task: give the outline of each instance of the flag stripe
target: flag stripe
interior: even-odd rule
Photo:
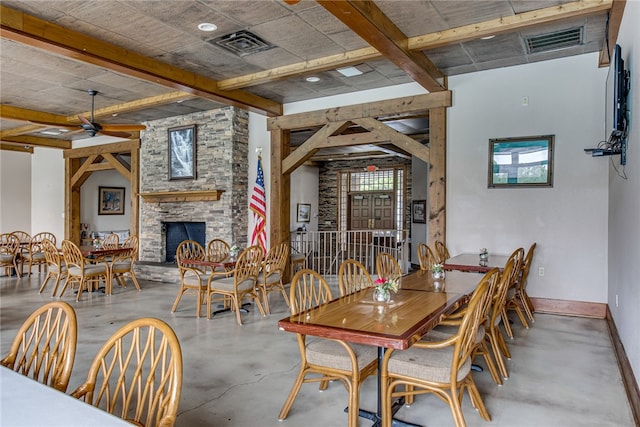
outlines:
[[[261,164],[261,158],[258,156],[257,173],[256,182],[254,186],[249,207],[253,214],[253,218],[254,226],[251,239],[251,245],[259,244],[266,252],[266,204],[264,180],[264,175]]]

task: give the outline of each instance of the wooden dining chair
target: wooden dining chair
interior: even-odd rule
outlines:
[[[90,292],[92,291],[95,283],[99,282],[99,280],[103,280],[106,290],[108,290],[109,282],[109,270],[108,265],[104,262],[92,262],[84,257],[78,246],[70,240],[63,240],[61,245],[64,259],[67,269],[67,275],[62,289],[60,295],[61,298],[67,288],[74,283],[78,284],[77,296],[76,301],[80,300],[82,293],[85,288]]]
[[[42,243],[42,247],[47,265],[47,273],[38,293],[42,293],[50,279],[54,279],[54,287],[52,293],[52,297],[55,297],[59,284],[62,278],[66,278],[67,272],[67,268],[62,255],[58,249],[52,241],[48,239],[44,239]]]
[[[387,350],[384,356],[380,374],[382,381],[382,427],[390,427],[392,419],[392,402],[401,397],[407,398],[409,403],[413,401],[414,396],[433,392],[442,400],[448,403],[456,426],[465,427],[466,425],[462,409],[462,395],[465,389],[468,391],[473,407],[477,409],[483,419],[487,421],[492,420],[476,387],[471,370],[471,359],[475,346],[476,336],[482,317],[482,311],[489,297],[489,283],[485,280],[481,280],[470,299],[464,316],[456,333],[443,341],[430,341],[422,340],[415,343],[408,349],[403,351]]]
[[[431,271],[433,265],[438,263],[436,258],[432,250],[427,244],[423,243],[419,243],[417,249],[417,253],[421,270],[427,271]]]
[[[6,275],[10,276],[13,272],[20,277],[22,273],[19,267],[19,251],[20,243],[18,238],[11,233],[2,233],[0,236],[0,267],[3,267]]]
[[[119,235],[115,233],[111,233],[107,235],[106,235],[103,241],[101,242],[100,247],[102,249],[117,249],[119,246]]]
[[[278,416],[279,420],[283,420],[287,417],[303,383],[319,382],[321,391],[327,387],[328,381],[339,380],[345,385],[349,394],[348,415],[348,427],[357,427],[358,419],[360,388],[363,381],[377,371],[377,354],[376,347],[349,343],[339,340],[311,337],[301,334],[296,334],[301,360],[299,371],[293,386]],[[332,300],[331,291],[327,283],[319,273],[309,269],[304,269],[297,272],[291,281],[290,296],[290,311],[292,316],[306,310],[320,305]]]
[[[230,251],[230,245],[225,241],[221,239],[213,239],[207,243],[207,260],[215,262],[220,262],[224,260],[229,257]]]
[[[536,243],[534,242],[527,251],[516,278],[516,285],[509,289],[507,296],[506,309],[507,311],[515,311],[524,327],[528,329],[529,325],[525,319],[522,311],[523,309],[528,318],[532,323],[535,321],[533,315],[533,306],[526,290],[527,281],[533,257],[534,251],[536,247]]]
[[[6,367],[56,389],[62,392],[66,392],[73,367],[76,352],[77,334],[77,318],[74,310],[67,302],[55,301],[46,304],[34,311],[25,321],[19,329],[12,343],[8,353],[0,362],[1,365]]]
[[[445,244],[441,241],[437,240],[434,245],[435,245],[435,254],[437,258],[437,262],[441,264],[445,262],[445,260],[450,258],[451,257],[449,252]]]
[[[509,259],[513,259],[514,262],[513,269],[509,278],[509,287],[505,296],[501,314],[503,326],[507,335],[511,339],[515,338],[507,314],[507,304],[509,292],[514,290],[518,283],[518,276],[524,260],[524,248],[518,248],[510,255]],[[517,313],[524,325],[526,324],[526,320],[525,320],[521,310],[518,310]]]
[[[373,287],[373,282],[365,266],[356,260],[352,259],[349,259],[342,262],[339,268],[338,274],[339,286],[341,296],[347,295],[369,287]]]
[[[138,237],[134,235],[130,235],[122,244],[122,248],[129,248],[130,250],[113,255],[111,261],[108,263],[110,276],[109,290],[108,294],[111,294],[112,290],[112,285],[114,278],[122,287],[126,287],[125,279],[125,275],[129,276],[132,282],[139,292],[141,289],[134,271],[134,262],[136,261],[138,253]]]
[[[289,305],[289,298],[285,289],[283,281],[283,276],[289,257],[289,245],[286,241],[277,245],[272,246],[266,255],[260,272],[257,279],[257,286],[261,293],[265,311],[269,315],[270,309],[268,298],[269,293],[273,291],[280,291],[288,307]]]
[[[147,427],[170,427],[174,425],[178,410],[183,376],[183,367],[181,347],[176,334],[170,326],[162,320],[154,318],[139,318],[121,327],[100,348],[89,368],[85,382],[72,392],[71,396],[81,399],[85,402],[121,418],[135,425]]]
[[[170,312],[175,312],[182,297],[186,293],[195,293],[197,297],[196,304],[196,314],[198,318],[201,316],[201,307],[205,300],[207,293],[207,287],[209,276],[205,268],[186,263],[189,260],[197,260],[202,261],[206,260],[206,252],[200,243],[192,240],[185,240],[180,243],[176,250],[176,261],[180,277],[180,288]]]
[[[402,275],[402,271],[400,266],[397,260],[390,254],[386,252],[380,252],[376,258],[376,266],[377,274],[379,278],[385,278],[393,280],[399,279]]]
[[[55,246],[56,242],[56,238],[54,234],[49,232],[40,232],[31,237],[27,249],[22,255],[22,262],[27,264],[27,271],[28,277],[30,277],[34,266],[38,266],[38,271],[40,274],[42,266],[47,264],[44,253],[42,242],[46,239],[52,242]]]
[[[231,310],[236,312],[237,324],[242,325],[241,315],[242,301],[246,298],[250,298],[258,307],[262,315],[266,315],[261,303],[257,287],[257,280],[263,262],[264,252],[260,246],[255,245],[247,248],[239,255],[234,269],[229,272],[212,272],[208,279],[206,299],[207,301],[207,316],[210,320],[212,312],[211,308],[212,300],[221,301],[225,307],[230,306]],[[217,294],[218,298],[214,298]]]

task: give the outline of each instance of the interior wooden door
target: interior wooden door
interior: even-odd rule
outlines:
[[[362,193],[350,195],[350,230],[364,230],[368,229],[387,230],[391,230],[395,228],[394,213],[394,202],[393,193],[379,193],[371,194]]]

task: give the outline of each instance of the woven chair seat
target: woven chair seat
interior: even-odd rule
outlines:
[[[266,278],[266,284],[271,284],[280,282],[282,276],[280,272],[275,272],[271,274]],[[257,281],[259,283],[264,283],[264,272],[261,271],[258,276]]]
[[[10,254],[0,254],[0,261],[5,262],[12,262],[14,255]]]
[[[458,328],[457,326],[440,325],[435,328],[422,337],[422,340],[431,342],[438,341],[442,341],[447,339],[457,332]],[[481,342],[484,338],[486,334],[485,330],[483,325],[479,325],[478,331],[476,335],[474,343],[477,344]]]
[[[44,261],[45,259],[45,257],[44,252],[38,252],[31,255],[31,256],[27,253],[24,254],[23,257],[25,260],[29,260],[30,259],[34,261]]]
[[[103,265],[90,265],[86,264],[84,270],[84,275],[87,276],[101,274],[106,274],[107,268]],[[83,275],[83,270],[78,267],[72,267],[68,270],[71,275],[75,276],[79,276]]]
[[[195,275],[191,274],[185,275],[183,283],[187,285],[196,286],[200,285],[201,286],[206,286],[209,275],[204,273],[199,273],[197,279]]]
[[[313,338],[307,337],[306,353],[307,361],[312,364],[348,371],[352,370],[351,360],[344,347],[337,342],[325,339]],[[376,347],[356,344],[350,344],[356,356],[358,365],[360,369],[377,360],[377,352]]]
[[[215,289],[232,292],[234,291],[234,277],[224,277],[219,279],[215,280]],[[238,291],[243,291],[252,289],[254,286],[254,282],[251,278],[243,281],[238,284]]]
[[[389,360],[388,367],[389,372],[395,374],[432,382],[446,383],[451,380],[451,368],[454,346],[449,347],[437,349],[428,349],[410,348],[404,351],[395,352],[392,358]],[[457,380],[459,381],[465,378],[471,370],[471,360],[469,359],[458,369]]]
[[[48,268],[48,270],[53,272],[54,273],[64,273],[68,270],[67,269],[66,265],[59,265],[61,266],[55,265],[49,265]]]

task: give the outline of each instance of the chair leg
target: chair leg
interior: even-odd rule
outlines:
[[[263,297],[264,305],[264,309],[267,314],[270,314],[270,310],[268,298],[268,293],[266,287],[266,285],[262,285],[264,286],[260,286],[261,292]]]
[[[480,349],[479,353],[483,356],[488,369],[489,369],[492,378],[495,383],[499,385],[503,385],[503,382],[499,375],[495,364],[489,350],[489,345],[488,347],[487,342],[484,338],[480,344]]]
[[[56,296],[56,294],[59,284],[61,280],[61,275],[59,274],[56,275],[56,280],[54,284],[54,288],[52,292],[52,298]]]
[[[501,316],[503,325],[508,336],[512,339],[514,338],[514,335],[508,319],[507,314],[506,308],[503,308],[502,311]]]
[[[491,417],[488,412],[480,395],[473,378],[471,372],[466,379],[467,384],[467,388],[473,405],[479,412],[481,417],[486,421],[491,421]]]
[[[522,303],[524,309],[531,323],[532,323],[536,322],[533,316],[533,312],[531,302],[528,296],[525,291],[522,291],[522,292],[519,296]]]
[[[185,292],[185,288],[181,287],[181,288],[177,296],[171,309],[172,314],[174,312],[175,312],[183,294]]]
[[[52,275],[48,273],[39,290],[39,293],[42,293],[45,288],[48,281]]]
[[[134,285],[137,289],[139,291],[141,291],[141,288],[134,273],[132,269],[129,273],[130,276]]]
[[[305,375],[305,367],[301,365],[300,370],[292,388],[278,416],[278,420],[285,420],[300,389],[304,379]]]
[[[497,362],[499,371],[503,378],[508,378],[509,376],[504,359],[503,360],[502,350],[500,349],[500,345],[498,341],[499,339],[495,335],[495,333],[490,333],[492,334],[487,335],[493,351],[496,362]],[[498,333],[500,331],[493,331]]]

